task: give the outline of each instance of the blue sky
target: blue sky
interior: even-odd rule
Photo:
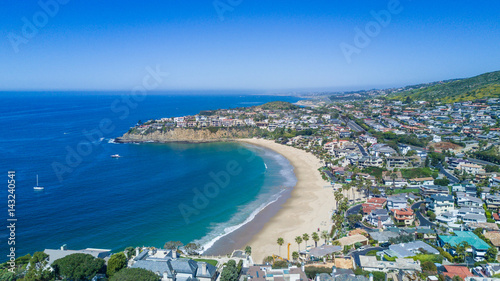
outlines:
[[[57,3],[57,12],[51,4],[49,14],[35,1],[5,0],[2,5],[3,14],[0,18],[0,90],[126,90],[138,85],[147,74],[146,67],[158,68],[170,74],[157,89],[230,89],[283,90],[347,90],[397,86],[470,76],[500,69],[500,1],[412,1],[408,0],[360,1],[285,1],[215,0],[112,1],[40,0],[44,3]],[[382,26],[373,16],[373,12],[391,16]],[[356,44],[355,37],[359,35],[356,30],[361,30],[369,40]],[[356,50],[350,55],[346,56],[341,46],[349,46],[348,51]],[[36,28],[36,34],[29,33],[29,24]]]

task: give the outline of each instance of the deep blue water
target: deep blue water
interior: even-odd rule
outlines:
[[[0,260],[6,260],[7,249],[7,171],[16,170],[16,252],[18,256],[66,244],[71,250],[90,247],[120,250],[127,246],[161,246],[168,240],[179,240],[185,243],[196,241],[205,244],[248,220],[256,211],[276,197],[281,185],[294,186],[293,167],[281,156],[264,149],[232,143],[188,144],[115,144],[109,141],[123,134],[139,120],[195,114],[202,110],[256,105],[275,100],[295,102],[299,99],[293,97],[257,96],[242,92],[236,95],[201,95],[194,93],[187,95],[176,95],[169,93],[150,95],[140,102],[125,98],[119,93],[37,93],[0,93],[2,108],[0,116],[0,173],[3,173],[4,185],[1,189],[0,216]],[[44,192],[33,191],[37,173]],[[109,156],[118,153],[124,157],[116,159]]]

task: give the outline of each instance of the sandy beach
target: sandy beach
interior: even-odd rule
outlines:
[[[238,141],[264,147],[272,150],[282,155],[289,160],[294,168],[294,172],[297,178],[297,184],[293,189],[290,197],[282,206],[278,213],[269,220],[258,234],[254,235],[248,244],[252,247],[252,255],[255,263],[261,263],[264,257],[274,254],[278,255],[279,249],[277,242],[277,238],[282,237],[286,243],[281,247],[281,255],[286,258],[287,252],[287,245],[291,242],[290,252],[297,251],[299,246],[295,242],[295,237],[307,233],[311,236],[311,233],[320,229],[320,231],[331,229],[331,215],[336,206],[334,200],[333,189],[324,187],[329,184],[323,180],[318,170],[321,165],[320,160],[312,154],[302,150],[284,145],[278,144],[270,140],[256,139],[244,139]],[[311,237],[307,245],[314,245]],[[305,246],[304,241],[301,246],[302,251]],[[322,239],[317,243],[321,243]]]

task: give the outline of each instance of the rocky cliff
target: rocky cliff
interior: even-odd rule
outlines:
[[[252,128],[220,128],[216,130],[212,129],[199,129],[175,128],[165,132],[157,131],[145,134],[135,133],[126,133],[114,141],[123,143],[130,142],[202,142],[207,142],[224,141],[242,138],[249,138],[254,136],[256,129]]]

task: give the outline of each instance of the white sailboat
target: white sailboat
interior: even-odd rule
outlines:
[[[37,183],[35,187],[32,188],[35,190],[44,190],[44,187],[40,186],[39,187],[38,180],[38,173],[36,177],[37,179]]]

